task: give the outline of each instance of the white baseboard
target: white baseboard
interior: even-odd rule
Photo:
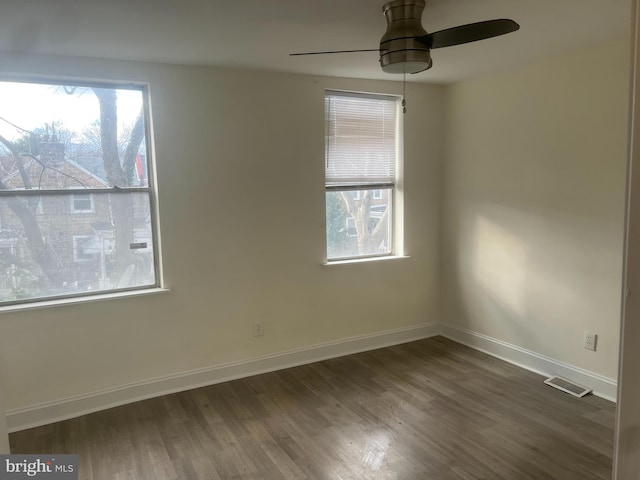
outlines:
[[[52,423],[137,401],[259,374],[342,356],[404,343],[440,335],[440,326],[436,324],[423,324],[415,326],[350,338],[253,358],[248,360],[223,364],[161,377],[36,405],[7,411],[7,421],[9,433]]]
[[[537,353],[497,339],[461,328],[444,325],[440,325],[442,335],[452,340],[506,361],[513,364],[531,371],[547,376],[557,375],[587,387],[593,390],[593,394],[611,401],[616,402],[617,396],[617,381]]]
[[[556,360],[494,338],[460,328],[437,324],[423,324],[415,326],[340,340],[253,358],[156,378],[90,393],[7,411],[7,423],[9,432],[19,431],[68,419],[137,401],[287,368],[440,335],[523,368],[547,376],[558,375],[593,389],[594,394],[615,402],[617,394],[617,381]]]

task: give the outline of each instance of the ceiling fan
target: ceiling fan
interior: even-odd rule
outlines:
[[[388,73],[402,74],[407,73],[415,74],[431,68],[433,64],[430,53],[431,49],[446,47],[487,39],[516,31],[521,27],[515,21],[508,19],[497,19],[473,23],[450,28],[432,33],[427,33],[421,25],[421,19],[425,4],[425,0],[394,0],[384,5],[382,9],[387,21],[387,29],[380,41],[380,49],[348,50],[296,53],[290,54],[292,56],[379,51],[382,70]]]

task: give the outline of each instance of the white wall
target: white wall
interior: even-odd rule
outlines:
[[[614,380],[617,376],[628,96],[628,40],[622,40],[545,59],[516,71],[457,84],[448,88],[443,193],[443,260],[444,316],[445,324],[496,339]],[[584,330],[599,334],[596,353],[583,349]]]
[[[165,278],[170,293],[86,304],[0,314],[0,360],[5,378],[7,408],[13,410],[162,376],[351,337],[439,321],[439,214],[443,87],[409,85],[405,127],[405,252],[411,258],[380,262],[324,267],[324,130],[323,95],[325,87],[401,94],[401,84],[212,68],[203,68],[62,58],[1,55],[0,67],[4,72],[149,82],[154,120]],[[265,337],[251,337],[251,322],[264,321]]]

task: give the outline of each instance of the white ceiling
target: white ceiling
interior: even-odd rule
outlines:
[[[312,74],[385,79],[395,78],[381,71],[376,52],[289,58],[288,53],[303,51],[377,48],[387,25],[381,11],[384,0],[17,0],[0,0],[0,50],[5,51],[110,58],[198,65],[223,65]],[[442,83],[453,82],[523,64],[533,59],[578,47],[621,37],[630,29],[630,0],[426,0],[427,4],[423,18],[423,26],[430,32],[457,25],[495,18],[512,18],[521,24],[521,31],[485,41],[433,51],[434,69],[412,76],[407,80]]]

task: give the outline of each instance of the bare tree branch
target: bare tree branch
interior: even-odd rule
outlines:
[[[98,99],[100,106],[100,120],[103,163],[109,184],[115,187],[125,187],[130,185],[131,177],[127,177],[119,159],[117,127],[117,95],[115,90],[94,88],[93,90]],[[110,194],[112,222],[114,228],[116,259],[116,276],[121,277],[130,266],[135,264],[135,257],[130,248],[130,244],[134,239],[134,204],[132,195]],[[127,151],[137,152],[138,148],[130,141]]]
[[[32,159],[41,165],[42,169],[43,169],[40,176],[40,180],[42,176],[42,172],[46,169],[51,170],[75,181],[81,185],[85,188],[90,188],[87,184],[83,182],[79,179],[60,170],[56,168],[49,165],[44,164],[41,160],[34,156],[28,153],[24,153],[20,156],[24,157],[28,157]]]
[[[42,233],[34,215],[28,207],[18,197],[6,197],[4,200],[7,206],[14,212],[21,222],[24,228],[28,246],[32,256],[41,268],[45,276],[43,280],[48,283],[58,286],[62,284],[61,272],[43,239]],[[7,186],[0,180],[0,189],[6,190]]]
[[[32,187],[29,177],[24,167],[20,154],[18,147],[12,142],[5,138],[4,136],[0,135],[0,143],[4,144],[10,151],[13,155],[16,162],[16,165],[23,181],[24,188],[29,190],[33,188]]]
[[[135,161],[141,144],[144,137],[144,118],[143,111],[140,111],[135,122],[124,156],[124,167],[126,178],[131,183],[134,177]]]
[[[120,164],[118,151],[117,136],[117,116],[116,91],[113,89],[108,89],[94,88],[93,90],[99,102],[100,106],[101,144],[106,175],[110,186],[127,186],[125,173]]]
[[[372,243],[377,246],[381,244],[386,237],[387,239],[388,230],[389,206],[388,205],[376,226],[373,230],[370,235]]]

